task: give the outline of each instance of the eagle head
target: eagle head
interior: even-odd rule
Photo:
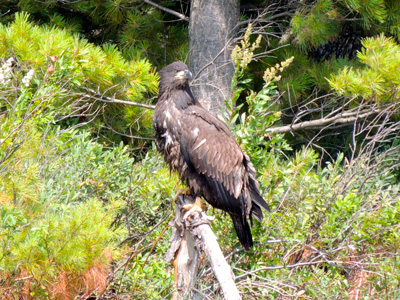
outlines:
[[[189,70],[186,64],[180,61],[178,61],[168,65],[159,71],[160,79],[159,86],[160,92],[164,91],[168,88],[169,89],[173,89],[185,87],[187,86],[189,81],[192,77],[192,73]]]

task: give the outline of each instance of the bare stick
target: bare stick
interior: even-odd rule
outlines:
[[[198,271],[202,249],[204,251],[210,263],[214,273],[220,284],[225,299],[234,300],[242,299],[234,282],[234,275],[231,268],[226,261],[217,241],[216,237],[212,231],[209,224],[210,217],[203,213],[201,209],[197,204],[193,204],[193,197],[180,195],[176,200],[175,213],[175,219],[172,224],[173,230],[173,234],[171,240],[171,246],[166,255],[166,261],[173,262],[175,269],[175,285],[176,289],[173,299],[179,299],[194,292],[194,285]],[[185,209],[189,205],[194,205],[190,210]]]
[[[159,9],[176,16],[178,17],[182,20],[189,22],[189,18],[182,14],[175,11],[162,6],[149,0],[141,0],[145,3],[153,6]]]
[[[154,109],[156,107],[153,105],[147,104],[130,101],[120,100],[113,97],[109,97],[104,94],[105,93],[101,94],[100,93],[92,89],[84,87],[81,87],[82,89],[92,93],[91,95],[81,94],[82,97],[86,96],[89,98],[94,98],[99,101],[107,103],[121,104],[125,105],[136,106],[150,109]],[[75,94],[79,96],[79,93]]]
[[[372,108],[362,111],[347,111],[332,117],[327,117],[315,120],[301,122],[301,123],[287,125],[283,126],[268,128],[266,133],[286,133],[305,129],[316,128],[320,128],[327,125],[332,124],[350,124],[364,120],[366,118],[382,113],[384,109],[376,108]]]

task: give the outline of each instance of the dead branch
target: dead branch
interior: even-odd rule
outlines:
[[[109,126],[104,125],[100,127],[111,131],[112,132],[121,136],[128,137],[126,138],[141,140],[154,141],[155,139],[156,138],[150,137],[146,137],[131,135],[126,134],[122,132],[120,132],[114,129],[110,126]]]
[[[80,87],[86,91],[91,93],[90,95],[82,94],[76,94],[84,97],[93,98],[98,101],[106,103],[121,104],[125,105],[136,106],[149,109],[154,109],[155,105],[141,103],[130,101],[120,100],[113,97],[109,97],[104,94],[104,93],[100,94],[99,92],[89,88],[85,87]]]
[[[381,113],[384,113],[387,107],[383,108],[377,108],[371,107],[371,108],[359,111],[360,110],[352,111],[346,111],[338,114],[332,117],[326,117],[316,120],[306,121],[295,124],[292,124],[283,126],[268,128],[266,133],[287,133],[296,131],[300,130],[320,128],[328,125],[339,124],[351,124],[355,122],[359,122],[365,119]]]
[[[189,18],[182,14],[175,11],[162,6],[153,2],[154,1],[146,0],[141,0],[145,3],[155,7],[166,12],[178,17],[182,20],[188,22],[189,22]]]
[[[171,225],[173,228],[173,233],[171,239],[171,246],[168,250],[166,256],[166,260],[173,263],[175,271],[175,284],[174,299],[180,299],[186,295],[194,294],[194,286],[196,279],[200,262],[201,251],[204,251],[219,282],[225,299],[234,300],[241,298],[234,281],[234,275],[223,254],[218,244],[217,239],[210,227],[209,222],[210,218],[199,209],[193,209],[186,211],[185,206],[193,204],[193,197],[180,195],[176,200],[175,213],[175,218]]]

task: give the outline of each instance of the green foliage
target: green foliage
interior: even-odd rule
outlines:
[[[42,201],[54,201],[65,204],[77,202],[85,202],[94,197],[103,201],[110,202],[121,200],[129,194],[131,181],[130,177],[132,165],[134,161],[127,150],[122,144],[108,149],[101,144],[89,138],[89,133],[79,133],[75,131],[70,131],[63,134],[61,139],[54,140],[50,147],[58,150],[53,153],[54,157],[42,170],[45,181],[42,191],[41,196]],[[68,156],[58,157],[58,153],[65,153],[68,152]]]
[[[106,44],[102,48],[93,45],[66,30],[50,27],[33,25],[26,14],[17,14],[15,22],[8,25],[1,25],[1,52],[7,59],[0,67],[0,120],[0,199],[1,207],[0,244],[0,270],[2,281],[1,294],[7,293],[10,297],[33,297],[43,299],[63,297],[72,299],[79,295],[103,292],[107,288],[111,264],[128,262],[125,268],[116,273],[113,285],[128,291],[134,283],[139,292],[148,289],[150,272],[158,274],[149,281],[156,282],[169,282],[165,269],[167,264],[148,256],[153,252],[164,253],[167,247],[165,241],[157,245],[156,240],[164,235],[170,212],[168,204],[175,192],[177,180],[160,162],[160,156],[149,156],[136,164],[127,147],[93,139],[93,129],[83,132],[67,128],[80,120],[67,117],[81,103],[74,100],[82,96],[82,87],[111,91],[118,97],[139,101],[155,88],[157,78],[149,64],[143,60],[125,61],[114,45]],[[114,114],[122,117],[118,119],[122,127],[139,116],[138,128],[144,124],[150,128],[151,114],[143,114],[143,110],[125,108]],[[56,126],[57,119],[66,118],[62,126]],[[163,288],[154,289],[154,300],[159,294]],[[128,258],[135,247],[136,254],[134,258]],[[139,272],[137,266],[141,266],[143,272]]]
[[[324,44],[331,39],[337,37],[340,28],[338,23],[333,20],[339,16],[338,10],[334,6],[334,2],[330,0],[317,0],[314,6],[304,8],[304,10],[297,11],[291,20],[291,32],[295,37],[295,42],[304,49],[307,47],[317,47]]]
[[[67,205],[54,207],[50,205],[45,213],[30,218],[29,223],[19,211],[6,206],[2,208],[2,236],[8,237],[2,241],[2,263],[0,267],[2,273],[27,272],[33,276],[33,280],[41,280],[50,281],[54,280],[58,272],[62,272],[82,274],[96,263],[108,263],[101,253],[119,240],[122,231],[113,231],[109,229],[115,210],[112,206],[103,206],[101,202],[92,199],[84,203],[76,205]],[[119,251],[114,251],[115,255]]]
[[[126,61],[114,45],[106,44],[102,48],[89,43],[75,34],[71,34],[69,31],[54,27],[46,26],[38,26],[28,21],[29,15],[25,13],[17,13],[13,24],[0,26],[0,56],[8,57],[12,54],[27,66],[34,69],[43,76],[48,76],[52,79],[72,80],[78,86],[84,83],[93,88],[108,89],[120,96],[125,95],[136,101],[141,100],[146,93],[156,90],[157,78],[151,69],[151,65],[144,60]],[[58,56],[58,60],[54,62],[54,73],[50,74],[45,65],[51,62],[50,57]]]
[[[14,23],[6,25],[0,25],[0,55],[15,61],[13,67],[2,71],[7,73],[7,82],[1,89],[4,96],[11,99],[9,104],[18,106],[17,112],[21,117],[31,113],[44,124],[58,120],[61,125],[65,127],[77,125],[89,119],[93,124],[88,128],[97,132],[101,130],[106,140],[120,141],[122,137],[115,137],[114,132],[124,132],[129,126],[131,134],[135,135],[141,128],[150,126],[151,114],[137,107],[117,105],[105,105],[98,101],[96,94],[109,94],[120,99],[141,102],[157,90],[157,77],[149,62],[138,57],[128,62],[113,44],[105,44],[101,47],[97,46],[66,30],[51,26],[38,26],[28,21],[28,15],[24,13],[16,13]],[[20,87],[20,94],[14,99],[12,85]],[[105,131],[112,126],[111,132]],[[10,107],[6,101],[5,108]]]
[[[323,164],[315,151],[305,147],[288,158],[282,150],[289,150],[283,137],[278,135],[266,135],[265,130],[278,116],[273,117],[277,109],[272,103],[275,92],[273,82],[266,80],[263,89],[257,93],[249,90],[246,105],[242,107],[242,111],[234,111],[232,120],[236,121],[232,127],[243,147],[249,153],[258,172],[261,185],[264,189],[264,196],[273,210],[261,224],[256,223],[253,229],[254,239],[260,243],[253,252],[244,254],[235,250],[230,263],[239,277],[250,272],[257,275],[241,282],[248,288],[243,291],[261,298],[296,297],[328,299],[354,293],[358,288],[363,295],[386,295],[391,299],[399,296],[397,288],[399,281],[398,276],[392,276],[398,272],[395,251],[399,247],[398,224],[400,216],[400,207],[397,200],[400,187],[394,173],[390,169],[397,165],[400,149],[395,141],[392,146],[371,152],[358,152],[350,162],[340,152],[334,161]],[[234,237],[229,221],[217,214],[217,224],[212,224],[222,245],[230,244]],[[268,69],[263,78],[281,79],[272,70],[280,70],[285,63]],[[242,76],[238,81],[235,77],[234,82],[239,86],[246,76]],[[245,69],[235,74],[245,74]]]
[[[281,94],[281,104],[280,110],[284,110],[301,103],[307,99],[313,93],[318,92],[318,95],[324,95],[330,92],[331,88],[326,79],[333,74],[337,73],[340,69],[346,66],[358,66],[357,62],[347,58],[329,57],[329,59],[317,61],[311,58],[308,54],[298,50],[297,46],[293,45],[289,45],[275,51],[273,57],[267,57],[262,59],[263,63],[268,66],[273,66],[282,61],[285,61],[291,57],[295,57],[294,62],[281,73],[281,79],[276,83],[277,87],[277,91]],[[279,47],[278,43],[273,46]]]
[[[174,195],[178,178],[170,174],[159,155],[148,154],[140,163],[135,163],[125,146],[107,147],[91,139],[89,134],[73,130],[62,131],[58,128],[45,132],[39,131],[32,123],[24,123],[13,140],[3,138],[9,131],[5,125],[12,121],[7,119],[3,124],[0,163],[0,200],[2,204],[0,232],[0,275],[4,281],[3,289],[12,295],[30,295],[40,299],[56,298],[63,294],[72,299],[81,292],[89,293],[106,287],[111,262],[124,263],[133,251],[136,255],[128,260],[129,264],[114,275],[116,279],[110,286],[125,290],[135,289],[134,297],[140,299],[144,294],[148,295],[148,286],[154,286],[151,299],[157,299],[160,294],[167,294],[163,284],[172,284],[172,278],[167,276],[166,263],[161,259],[168,246],[168,238],[158,241],[164,234],[171,212],[170,200]],[[16,149],[12,154],[7,154]]]
[[[3,143],[0,149],[1,160],[0,169],[0,200],[2,204],[0,226],[0,273],[4,281],[4,289],[10,291],[12,296],[27,293],[40,299],[47,299],[48,294],[53,296],[58,292],[62,293],[73,287],[78,293],[85,290],[79,286],[94,268],[104,268],[105,272],[109,267],[111,257],[118,258],[121,249],[114,248],[124,234],[123,228],[109,228],[120,206],[115,198],[109,197],[106,202],[101,193],[85,193],[77,181],[67,180],[72,175],[78,175],[82,181],[84,170],[89,171],[92,166],[84,163],[88,157],[97,161],[99,172],[103,171],[98,165],[105,165],[108,175],[115,173],[113,167],[116,159],[114,154],[125,150],[116,148],[113,153],[103,154],[98,151],[101,147],[94,147],[92,142],[74,132],[68,135],[73,138],[68,145],[72,146],[73,142],[79,142],[68,150],[77,149],[82,150],[79,155],[71,156],[75,161],[69,160],[69,153],[62,149],[53,148],[54,144],[62,144],[67,136],[58,135],[54,132],[45,137],[30,124],[24,123],[18,130],[17,144]],[[70,278],[60,292],[56,288],[65,274]],[[110,189],[118,190],[123,184],[117,181],[105,194],[113,194]],[[87,196],[86,201],[77,203],[75,197],[83,194]],[[65,164],[74,164],[79,165],[79,170],[73,170]],[[66,167],[71,173],[58,172]],[[32,288],[23,289],[19,282]]]
[[[318,258],[318,252],[311,250],[311,246],[327,254],[323,260],[319,255],[322,266],[325,261],[332,261],[331,266],[325,265],[325,272],[319,272],[321,290],[309,288],[307,292],[311,296],[325,297],[339,292],[342,287],[329,284],[332,274],[336,274],[337,280],[344,282],[351,279],[345,276],[342,270],[346,270],[346,263],[349,256],[353,255],[370,255],[374,258],[374,253],[379,253],[384,247],[390,252],[398,247],[397,228],[396,224],[400,215],[399,207],[395,200],[400,186],[392,187],[389,173],[383,174],[381,178],[368,180],[366,186],[363,186],[364,170],[366,161],[362,155],[351,165],[342,165],[342,156],[333,164],[329,164],[323,169],[316,169],[317,157],[309,151],[304,151],[284,167],[285,175],[276,181],[275,188],[270,196],[278,209],[271,217],[261,232],[268,229],[271,235],[277,238],[290,237],[285,245],[275,246],[274,250],[285,254],[286,258],[277,263],[282,264],[312,261]],[[376,256],[366,268],[372,272],[385,273],[387,268],[395,270],[396,266],[395,261],[389,258]],[[306,270],[300,268],[297,275],[311,284],[316,274],[308,277],[319,269]],[[277,170],[272,168],[268,171],[276,171],[267,175],[275,179]],[[382,262],[386,265],[375,265],[376,262]],[[394,285],[390,285],[389,290],[393,291]],[[356,179],[348,182],[351,177]],[[284,250],[287,246],[291,251]],[[295,276],[289,276],[295,281]],[[280,168],[278,163],[275,167]],[[389,190],[384,189],[389,186]]]
[[[400,36],[400,6],[397,0],[388,0],[387,3],[387,22],[388,32],[399,40]]]
[[[317,92],[319,96],[330,92],[332,84],[336,84],[335,91],[339,91],[339,94],[343,94],[343,90],[337,89],[338,86],[342,87],[344,80],[356,77],[351,68],[359,68],[359,62],[353,58],[355,53],[359,48],[359,39],[363,37],[375,36],[380,33],[389,36],[398,37],[400,25],[399,20],[400,5],[398,1],[386,0],[345,0],[341,1],[320,0],[312,2],[302,2],[296,11],[290,19],[290,27],[280,40],[281,44],[291,39],[290,47],[276,51],[277,59],[266,58],[267,63],[273,64],[294,55],[297,59],[278,85],[280,91],[284,93],[284,107],[302,102],[313,92]],[[365,91],[367,86],[377,84],[379,88],[381,78],[369,74],[364,78],[350,83],[356,89],[357,84],[363,85],[358,92]],[[350,75],[339,82],[328,85],[325,78],[330,78],[344,67]],[[372,93],[365,93],[369,98]],[[376,88],[371,86],[370,90]]]
[[[357,69],[345,67],[336,75],[332,75],[328,81],[332,88],[339,94],[351,97],[362,97],[380,104],[390,101],[399,95],[398,87],[400,84],[399,78],[400,46],[391,38],[387,38],[382,34],[377,37],[364,39],[362,43],[364,48],[358,54],[358,60],[362,63],[362,67]]]
[[[292,62],[294,58],[292,57],[281,63],[277,64],[273,67],[266,70],[263,77],[264,84],[261,90],[257,92],[249,91],[245,103],[238,104],[239,97],[242,92],[246,90],[246,85],[250,80],[247,76],[246,71],[252,59],[254,51],[260,45],[261,35],[252,45],[250,42],[251,26],[249,26],[243,41],[240,46],[236,46],[232,53],[232,58],[236,66],[236,70],[232,80],[233,98],[226,100],[227,110],[223,113],[242,147],[251,157],[257,166],[260,166],[271,158],[271,152],[286,150],[291,150],[281,135],[272,135],[266,134],[266,130],[279,120],[281,114],[276,103],[275,97],[278,95],[275,83],[281,79],[281,75],[276,75],[280,72],[283,72]],[[245,112],[243,109],[246,103]]]
[[[50,126],[62,108],[69,109],[65,106],[56,106],[71,96],[71,89],[87,83],[81,72],[90,75],[100,69],[93,65],[89,68],[86,61],[78,61],[67,53],[68,45],[62,44],[64,53],[55,62],[54,71],[49,71],[46,65],[51,59],[39,56],[30,58],[45,48],[48,43],[47,35],[58,35],[65,42],[80,43],[79,39],[57,29],[49,28],[45,30],[17,17],[17,22],[1,29],[6,31],[7,38],[1,40],[8,44],[1,47],[2,55],[13,53],[17,59],[17,67],[11,63],[2,65],[0,116],[0,199],[2,204],[0,234],[0,275],[2,283],[0,294],[12,297],[33,297],[37,299],[64,297],[71,299],[84,292],[89,294],[107,284],[107,277],[112,259],[118,259],[123,247],[114,247],[126,236],[123,227],[110,227],[117,214],[121,216],[124,209],[120,206],[131,198],[133,189],[131,175],[133,160],[122,145],[109,149],[89,139],[89,133],[81,134],[77,131],[65,131]],[[143,228],[138,222],[140,214],[133,213],[136,218],[127,222],[131,236],[146,233],[147,227],[155,222],[157,206],[147,205],[151,198],[142,203],[139,198],[136,204],[147,211],[143,216]],[[113,46],[106,46],[104,53],[110,60],[99,60],[104,64],[115,63],[114,68],[125,73],[130,69],[122,68],[120,57]],[[32,53],[26,53],[25,46],[18,48],[9,36],[26,44],[31,43]],[[97,48],[85,43],[83,53],[76,53],[83,58]],[[93,84],[103,84],[103,78],[93,78]],[[16,34],[18,25],[24,29],[21,35]],[[146,69],[136,65],[138,75]],[[104,55],[98,47],[94,54]],[[23,41],[27,31],[28,39]],[[153,267],[159,271],[165,268]],[[29,59],[29,64],[21,59]],[[141,78],[137,76],[138,86]],[[131,213],[137,208],[132,208]]]
[[[114,289],[129,292],[132,299],[141,299],[145,297],[151,299],[158,299],[162,296],[172,296],[173,277],[169,268],[170,264],[164,260],[164,256],[170,245],[168,241],[170,232],[168,221],[172,218],[173,202],[179,180],[177,174],[171,173],[163,161],[161,156],[154,147],[141,161],[132,166],[131,173],[131,190],[128,197],[124,198],[125,204],[115,222],[128,229],[128,245],[133,248],[131,259],[125,268],[119,270],[116,274],[117,279],[111,284]]]
[[[367,30],[374,30],[386,23],[390,33],[397,32],[398,21],[393,12],[400,8],[399,4],[394,1],[376,0],[343,0],[339,1],[323,0],[319,0],[311,4],[303,4],[290,20],[291,29],[290,33],[293,37],[295,43],[305,50],[311,47],[318,47],[339,36],[341,27],[340,22],[346,22],[347,16],[351,15],[357,17],[359,24]]]
[[[62,2],[47,0],[40,2],[33,0],[10,0],[5,4],[0,4],[0,10],[5,11],[12,6],[12,12],[28,12],[39,24],[47,24],[61,29],[65,29],[72,33],[78,33],[85,36],[85,38],[99,45],[106,41],[110,41],[118,46],[127,60],[137,60],[145,55],[154,65],[158,65],[166,59],[168,63],[178,59],[184,60],[187,52],[187,32],[185,24],[178,22],[171,22],[169,14],[166,14],[150,5],[145,4],[140,1],[116,1],[112,0],[98,1],[70,1]],[[182,5],[179,1],[159,1],[159,4],[167,6],[173,9]],[[165,48],[170,49],[165,54]]]
[[[89,280],[90,274],[100,273],[105,279],[111,262],[110,256],[117,258],[122,249],[114,248],[124,234],[123,228],[109,228],[120,206],[117,197],[128,190],[129,180],[115,176],[123,169],[129,168],[133,161],[126,152],[126,148],[121,146],[109,152],[103,152],[103,147],[89,140],[89,133],[81,135],[75,131],[62,132],[57,128],[42,130],[44,123],[50,122],[55,110],[50,101],[36,101],[35,97],[46,97],[47,86],[41,84],[33,94],[31,91],[27,72],[11,69],[9,64],[3,64],[2,69],[4,75],[1,90],[2,99],[0,131],[0,201],[2,205],[0,216],[0,272],[2,279],[2,293],[6,291],[11,295],[29,295],[39,299],[47,299],[49,295],[54,296],[58,293],[67,293],[70,288],[75,289],[77,294],[85,290],[83,282]],[[98,182],[93,183],[92,177],[85,183],[85,175],[98,177]],[[122,157],[125,164],[119,169],[120,163],[117,157]],[[106,180],[112,180],[110,187],[103,191],[105,185],[110,183]],[[59,286],[65,277],[69,277],[63,286]],[[18,98],[13,97],[15,93],[20,94]],[[87,292],[91,292],[90,288],[86,286]]]
[[[364,1],[356,0],[344,0],[342,1],[351,12],[359,14],[361,16],[365,26],[370,27],[372,22],[384,23],[387,16],[387,10],[385,2],[389,2],[391,1],[379,0],[362,0]]]

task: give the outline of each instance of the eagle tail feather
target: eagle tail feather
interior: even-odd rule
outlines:
[[[242,215],[230,214],[231,217],[233,222],[236,233],[240,242],[247,252],[253,245],[253,241],[250,227],[247,221],[247,220],[244,219]]]
[[[250,187],[250,195],[252,199],[252,201],[260,207],[264,209],[269,212],[270,212],[270,209],[267,203],[260,194],[258,188],[254,187]],[[262,214],[261,217],[262,219]]]
[[[259,205],[255,203],[252,204],[251,212],[251,216],[253,216],[260,222],[261,222],[263,218],[263,214],[261,209]],[[251,217],[250,220],[252,221]]]

